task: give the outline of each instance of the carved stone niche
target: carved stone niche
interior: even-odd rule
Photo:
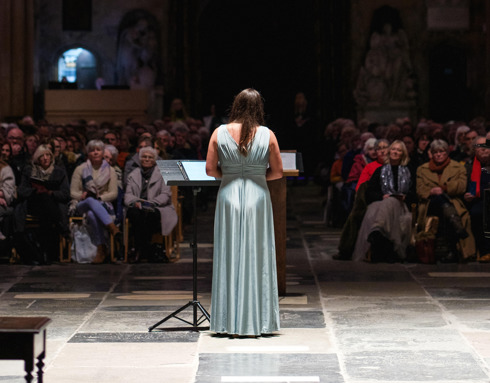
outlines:
[[[416,118],[416,104],[415,77],[412,66],[408,39],[403,27],[398,10],[388,6],[382,6],[374,11],[369,34],[368,48],[358,75],[357,85],[353,93],[357,104],[358,119],[365,118],[372,122],[387,123],[401,117]]]

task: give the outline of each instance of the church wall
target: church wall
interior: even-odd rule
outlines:
[[[163,27],[166,23],[165,16],[166,3],[159,0],[150,0],[128,1],[106,0],[102,2],[92,2],[92,31],[62,31],[62,0],[36,0],[36,12],[35,16],[36,24],[35,54],[37,58],[37,73],[35,86],[46,86],[48,81],[56,81],[55,70],[59,54],[70,47],[81,46],[93,52],[99,60],[100,70],[100,76],[104,78],[109,85],[114,82],[114,70],[116,63],[118,26],[124,15],[134,9],[144,9],[149,11],[157,18],[161,25],[162,41],[164,40],[165,31]]]
[[[483,33],[485,20],[484,0],[458,0],[450,2],[435,0],[369,0],[351,0],[351,63],[352,73],[351,80],[348,86],[354,90],[369,47],[371,21],[375,10],[383,6],[387,5],[398,10],[408,42],[410,51],[409,55],[415,76],[416,106],[416,117],[422,117],[431,118],[430,59],[432,53],[441,43],[456,47],[466,53],[467,58],[466,67],[466,96],[472,101],[467,101],[468,105],[466,116],[469,118],[484,112],[485,79],[485,34]],[[458,27],[458,23],[465,24],[464,12],[460,9],[468,11],[467,25]],[[439,11],[442,7],[445,13],[429,13],[429,9]],[[451,22],[443,19],[444,15],[454,16]],[[461,8],[451,8],[455,6]]]
[[[114,84],[117,52],[117,37],[119,24],[126,13],[135,9],[144,9],[154,15],[160,26],[162,80],[164,85],[165,103],[169,103],[171,97],[182,97],[187,105],[195,109],[200,102],[201,77],[198,48],[199,38],[199,12],[208,1],[142,0],[114,0],[92,1],[92,31],[62,31],[62,0],[34,0],[34,48],[33,79],[35,98],[34,111],[42,109],[42,94],[49,81],[56,80],[57,57],[66,49],[76,46],[84,47],[95,53],[99,66],[99,75],[108,84]],[[385,4],[398,10],[410,48],[409,55],[415,76],[416,106],[416,117],[431,117],[431,96],[430,55],[439,44],[454,45],[466,55],[465,94],[467,98],[468,117],[488,112],[490,101],[485,104],[486,89],[490,87],[490,72],[486,64],[490,51],[484,26],[490,17],[485,0],[350,0],[350,21],[346,27],[350,36],[350,42],[346,44],[349,52],[337,60],[349,61],[344,80],[345,94],[353,94],[368,47],[371,21],[374,11]],[[429,29],[429,8],[459,5],[469,12],[467,27],[448,29]],[[15,80],[11,84],[22,99],[11,103],[17,105],[29,99],[29,92]],[[18,111],[3,101],[3,115],[29,113],[29,102]],[[317,93],[321,94],[332,86],[330,77],[326,76],[319,82]],[[327,66],[328,60],[335,59],[326,54],[319,64]],[[339,105],[334,110],[351,110],[349,106]],[[350,97],[342,97],[343,104],[351,104]],[[5,79],[12,75],[5,70],[0,73]],[[313,37],[319,42],[323,40],[320,35]],[[335,35],[325,35],[330,39],[336,39]],[[331,9],[323,5],[319,9]],[[324,29],[331,24],[326,23]]]
[[[166,71],[169,66],[169,47],[165,42],[169,42],[168,33],[168,11],[169,5],[167,1],[157,0],[120,1],[114,0],[92,1],[92,31],[64,31],[62,27],[62,0],[35,0],[35,47],[34,88],[40,102],[41,94],[47,87],[49,81],[57,81],[57,62],[61,53],[68,49],[80,46],[90,51],[95,55],[98,65],[98,76],[104,79],[106,85],[116,85],[117,47],[119,24],[127,12],[137,9],[142,9],[152,14],[156,19],[160,27],[161,57],[160,67],[163,80],[166,76]]]

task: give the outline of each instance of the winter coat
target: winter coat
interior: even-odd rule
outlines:
[[[462,197],[466,191],[467,183],[467,175],[465,166],[451,159],[449,163],[443,171],[439,180],[439,175],[429,169],[429,162],[418,167],[417,172],[417,182],[416,189],[419,200],[417,224],[423,228],[429,205],[430,190],[435,187],[441,187],[449,197],[451,202],[460,216],[464,227],[469,235],[466,239],[459,240],[460,251],[465,259],[476,254],[475,243],[471,228],[470,215],[463,202]]]
[[[161,233],[165,236],[169,234],[177,224],[178,220],[177,214],[172,203],[172,199],[171,188],[166,185],[157,166],[155,166],[150,178],[148,186],[148,195],[146,200],[156,205],[156,208],[159,210],[161,219]],[[143,178],[140,167],[130,173],[127,180],[127,185],[124,200],[126,206],[130,207],[140,200]]]

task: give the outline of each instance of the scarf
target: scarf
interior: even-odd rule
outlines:
[[[150,167],[152,168],[145,169],[141,168],[142,180],[142,187],[140,195],[140,198],[146,200],[148,199],[148,188],[149,182],[154,170],[155,166]]]
[[[53,161],[47,169],[43,169],[40,165],[36,164],[32,164],[31,178],[39,179],[40,180],[45,181],[49,180],[54,169],[54,163]]]
[[[476,193],[475,196],[479,198],[480,197],[480,193],[481,173],[481,164],[479,160],[478,160],[476,156],[473,161],[472,172],[471,171],[470,181],[475,182],[476,187],[475,189]]]
[[[93,176],[93,167],[90,161],[91,160],[87,160],[84,168],[82,172],[82,185],[84,190],[94,195],[98,198],[100,193],[102,189],[110,180],[110,166],[104,159],[99,170],[98,178],[94,179]]]
[[[406,166],[398,166],[398,186],[395,190],[394,183],[394,176],[392,171],[392,167],[390,164],[382,165],[381,172],[381,189],[383,194],[400,194],[398,193],[407,194],[410,186],[410,172]]]
[[[437,165],[432,158],[431,160],[430,158],[429,164],[429,168],[431,171],[436,173],[440,175],[441,174],[442,174],[444,170],[449,164],[451,160],[449,157],[441,164]]]

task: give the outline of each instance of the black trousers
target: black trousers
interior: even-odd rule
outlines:
[[[161,232],[161,219],[159,210],[153,210],[139,209],[135,207],[130,207],[127,211],[126,215],[131,224],[131,233],[134,239],[134,246],[137,251],[143,251],[146,247],[150,245],[153,233]]]

